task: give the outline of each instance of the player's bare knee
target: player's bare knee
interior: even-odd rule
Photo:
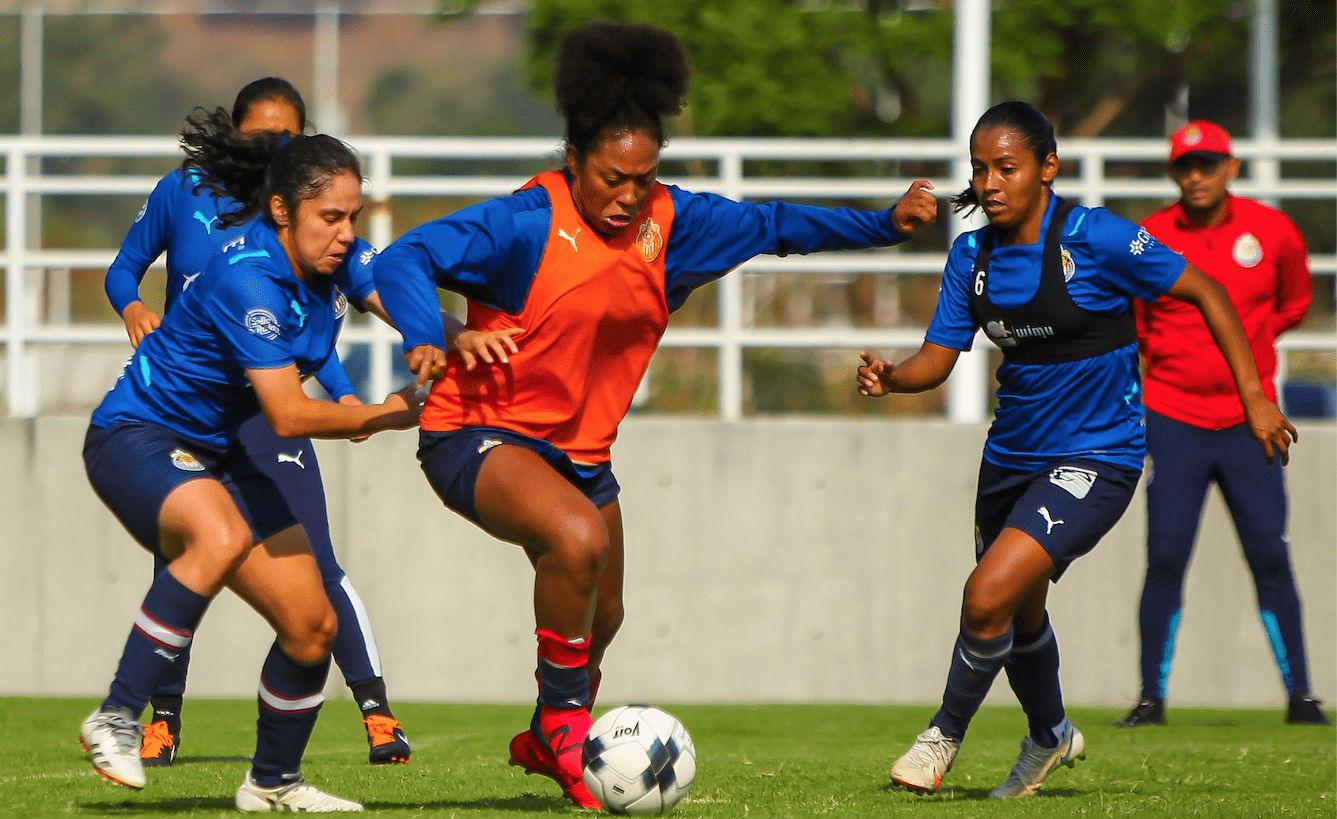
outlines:
[[[965,592],[962,609],[962,624],[966,630],[972,634],[985,638],[997,636],[1006,631],[1015,612],[1006,603],[1006,599],[1001,595],[993,594],[986,588],[972,585],[968,583]]]
[[[210,583],[221,584],[240,566],[255,543],[249,527],[224,521],[194,533],[186,541],[185,557],[200,575],[202,579],[207,577]]]
[[[549,554],[561,563],[570,575],[593,587],[601,576],[607,561],[610,546],[607,531],[600,518],[594,517],[588,520],[576,518],[562,530],[560,540],[549,550]]]
[[[332,608],[326,607],[325,611],[301,618],[296,622],[281,624],[280,641],[286,654],[296,662],[309,664],[319,662],[330,653],[337,631],[337,618]]]

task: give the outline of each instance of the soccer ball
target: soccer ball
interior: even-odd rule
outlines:
[[[696,757],[693,742],[681,723],[667,712],[651,706],[634,704],[611,709],[595,721],[583,746],[583,780],[592,793],[610,812],[620,814],[664,814],[687,794],[696,772]]]

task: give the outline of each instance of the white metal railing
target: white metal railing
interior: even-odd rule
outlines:
[[[5,346],[5,381],[10,415],[30,416],[39,412],[40,378],[35,351],[52,344],[125,344],[120,324],[78,325],[43,318],[40,297],[51,271],[106,268],[116,249],[54,249],[28,246],[30,197],[45,195],[147,195],[160,177],[139,175],[80,175],[31,172],[35,160],[57,157],[179,157],[179,144],[171,137],[40,137],[0,137],[6,167],[1,183],[5,199],[5,320],[0,337]],[[674,140],[664,152],[665,161],[689,161],[704,174],[663,180],[697,191],[711,191],[736,199],[868,199],[892,202],[909,187],[911,176],[873,178],[749,176],[746,163],[767,160],[840,162],[919,162],[947,170],[966,153],[964,147],[950,140],[682,139]],[[369,240],[382,248],[393,239],[389,203],[407,197],[485,197],[506,194],[523,184],[529,175],[424,175],[395,173],[394,161],[425,158],[475,161],[557,159],[560,146],[553,140],[529,138],[357,137],[349,140],[364,158],[369,204]],[[743,351],[750,348],[918,348],[924,328],[855,329],[843,328],[770,329],[746,326],[742,274],[720,280],[718,327],[669,329],[664,346],[714,348],[719,356],[719,416],[730,421],[742,417]],[[1092,206],[1123,198],[1172,199],[1176,190],[1161,174],[1138,177],[1109,176],[1108,161],[1144,161],[1157,168],[1165,153],[1164,140],[1065,139],[1060,144],[1061,158],[1077,166],[1077,175],[1061,177],[1056,189]],[[1262,144],[1238,139],[1235,152],[1258,171],[1233,183],[1235,193],[1265,199],[1337,201],[1337,176],[1282,178],[1277,165],[1284,160],[1337,161],[1337,140],[1277,140]],[[940,274],[946,251],[912,242],[900,249],[781,258],[759,257],[741,266],[741,273],[827,273],[854,270],[882,274]],[[392,389],[392,356],[398,335],[378,322],[348,327],[342,342],[369,345],[371,393],[384,395]],[[1337,351],[1337,332],[1293,333],[1282,339],[1280,377],[1287,371],[1287,353],[1300,350]],[[949,389],[949,415],[955,420],[982,420],[985,412],[978,383],[971,389]],[[1337,281],[1337,255],[1311,255],[1313,273]],[[959,367],[953,382],[988,378],[976,351],[976,366]],[[964,180],[930,178],[944,198],[964,186]]]

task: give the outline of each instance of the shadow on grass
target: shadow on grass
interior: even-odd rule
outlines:
[[[176,767],[190,765],[217,763],[250,763],[253,759],[249,756],[182,756],[176,758],[172,765],[166,767]],[[146,770],[152,770],[150,766],[146,766]]]
[[[225,811],[236,811],[233,798],[221,797],[189,797],[187,798],[168,798],[152,802],[142,801],[102,801],[81,803],[77,809],[77,813],[93,815],[126,815],[191,813],[202,810]]]
[[[878,788],[883,794],[902,795],[906,801],[921,800],[916,803],[927,806],[938,802],[988,800],[991,788],[980,787],[974,788],[965,788],[946,784],[934,794],[919,794],[887,781]],[[1032,798],[1069,798],[1078,796],[1078,790],[1071,787],[1053,787],[1047,786]]]
[[[920,794],[888,781],[879,786],[879,790],[885,794],[900,795],[907,800],[921,800],[920,804],[928,804],[944,801],[988,799],[989,788],[964,788],[947,784],[943,786],[934,794]]]
[[[503,811],[519,813],[554,813],[566,808],[586,813],[561,797],[522,794],[518,796],[496,799],[460,800],[444,800],[421,802],[368,801],[363,803],[367,810],[421,811],[426,810],[458,810]],[[153,801],[109,800],[81,803],[76,810],[85,815],[127,815],[191,813],[204,810],[232,812],[236,810],[233,799],[225,797],[178,797]]]
[[[549,813],[567,808],[585,815],[595,815],[589,811],[579,808],[564,798],[555,796],[542,796],[526,793],[518,796],[494,799],[462,800],[441,800],[422,803],[377,801],[364,802],[364,807],[368,810],[477,810],[521,812],[525,813],[542,812]]]

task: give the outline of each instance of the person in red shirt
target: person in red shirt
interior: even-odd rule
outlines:
[[[1148,563],[1139,609],[1141,698],[1119,727],[1165,723],[1166,688],[1181,618],[1183,582],[1193,549],[1206,492],[1214,481],[1222,490],[1255,582],[1259,612],[1289,697],[1288,722],[1331,724],[1310,692],[1300,602],[1290,565],[1286,527],[1286,496],[1280,463],[1269,464],[1250,437],[1241,402],[1228,366],[1197,310],[1171,299],[1135,303],[1138,337],[1145,364],[1146,439],[1152,464],[1147,485]],[[1155,237],[1225,287],[1246,332],[1267,398],[1275,402],[1276,338],[1303,321],[1312,297],[1305,243],[1293,221],[1279,211],[1227,191],[1240,169],[1227,132],[1215,123],[1195,120],[1171,136],[1168,172],[1182,193],[1179,201],[1145,219],[1143,225]]]

